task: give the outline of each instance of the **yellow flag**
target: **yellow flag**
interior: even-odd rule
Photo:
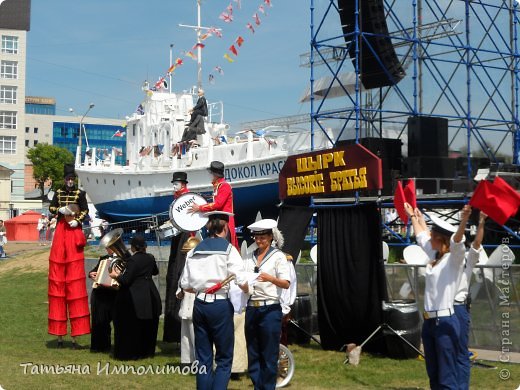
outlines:
[[[234,62],[234,61],[226,52],[223,57],[231,63]]]

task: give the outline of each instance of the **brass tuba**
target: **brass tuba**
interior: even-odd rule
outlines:
[[[106,249],[111,249],[117,256],[110,264],[108,269],[111,273],[114,267],[118,269],[122,272],[126,267],[126,260],[132,255],[125,245],[122,239],[123,229],[118,228],[111,231],[104,235],[100,242],[100,246]]]

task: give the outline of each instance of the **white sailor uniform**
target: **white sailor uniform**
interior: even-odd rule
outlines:
[[[181,289],[192,289],[196,291],[196,297],[193,310],[193,321],[195,336],[195,345],[196,357],[199,363],[199,371],[197,375],[197,389],[223,389],[227,388],[231,372],[234,342],[233,325],[233,307],[229,299],[228,292],[229,286],[224,286],[214,294],[203,293],[207,288],[212,287],[226,278],[230,274],[238,274],[243,269],[243,261],[237,249],[223,238],[206,238],[187,254],[185,267],[180,282]],[[216,350],[215,359],[216,367],[213,371],[213,344]]]
[[[276,385],[282,314],[282,309],[280,303],[280,297],[283,289],[270,282],[257,282],[249,288],[250,297],[246,311],[246,322],[245,329],[248,353],[248,359],[249,373],[255,388],[268,389],[274,389]],[[245,261],[245,270],[249,272],[261,272],[273,275],[282,280],[291,280],[290,266],[284,253],[278,249],[271,247],[261,263],[257,266],[256,250]]]

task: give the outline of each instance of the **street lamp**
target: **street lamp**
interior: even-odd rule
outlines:
[[[82,117],[79,124],[79,137],[78,144],[80,156],[81,156],[82,140],[82,131],[83,121],[86,116],[91,109],[95,106],[94,103],[90,103],[88,108],[84,115]],[[81,163],[81,158],[80,160],[80,165]]]

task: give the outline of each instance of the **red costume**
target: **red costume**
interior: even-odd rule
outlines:
[[[90,316],[88,302],[88,296],[86,288],[86,278],[84,266],[84,256],[83,249],[86,244],[86,240],[81,227],[71,228],[64,218],[61,218],[57,224],[49,258],[49,275],[48,298],[49,302],[48,325],[48,333],[53,335],[62,336],[67,334],[67,319],[70,318],[71,330],[72,337],[90,333]]]
[[[213,192],[213,202],[205,205],[201,205],[199,209],[201,212],[218,211],[223,211],[233,213],[233,195],[231,185],[223,178],[218,178],[213,184],[214,191]],[[238,242],[235,230],[235,224],[234,217],[230,216],[228,225],[231,239],[230,240],[231,244],[239,250]]]
[[[67,320],[70,320],[72,337],[90,333],[90,316],[84,264],[84,254],[83,250],[86,244],[86,239],[81,228],[83,220],[89,211],[85,191],[79,190],[73,186],[69,187],[66,186],[57,190],[49,207],[50,212],[58,215],[58,220],[51,248],[49,259],[48,298],[49,305],[48,320],[48,333],[53,335],[62,336],[67,334]],[[77,224],[74,228],[70,226],[63,214],[59,213],[59,208],[77,203],[80,211],[75,217]],[[64,178],[74,176],[74,166],[66,164]]]

